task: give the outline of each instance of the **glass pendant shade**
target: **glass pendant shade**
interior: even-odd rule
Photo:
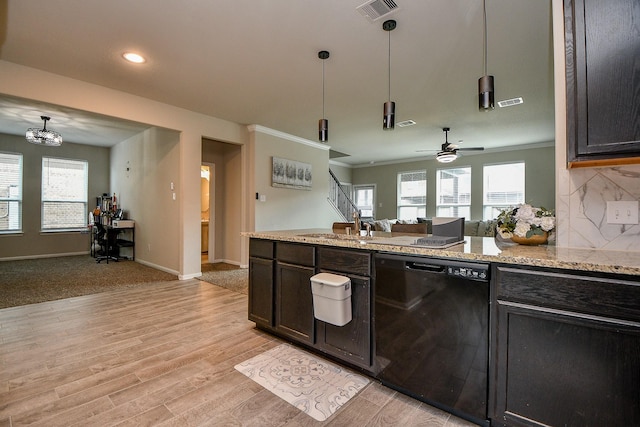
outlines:
[[[383,130],[390,130],[394,129],[395,121],[395,102],[389,101],[384,103],[383,110]]]
[[[50,146],[60,146],[62,143],[62,138],[60,134],[52,130],[46,130],[46,124],[50,117],[40,116],[44,123],[43,129],[33,128],[28,128],[26,132],[26,140],[31,143],[39,145]]]
[[[328,141],[328,120],[323,118],[319,120],[319,126],[318,124],[319,130],[319,141],[324,142]]]
[[[485,75],[478,80],[479,100],[479,111],[487,111],[495,109],[494,102],[494,77],[489,75]]]

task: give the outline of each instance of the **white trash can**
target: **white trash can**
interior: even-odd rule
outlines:
[[[314,317],[319,320],[338,326],[343,326],[351,321],[352,317],[351,302],[351,282],[349,278],[344,276],[328,273],[319,273],[310,278],[311,282],[313,298],[314,313]]]

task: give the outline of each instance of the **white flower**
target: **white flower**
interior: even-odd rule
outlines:
[[[523,221],[517,221],[515,228],[513,232],[516,235],[520,237],[526,237],[527,232],[530,230],[530,226],[527,222]]]
[[[516,221],[524,221],[530,223],[536,217],[535,215],[538,208],[534,208],[530,205],[526,204],[523,204],[518,207],[515,217]]]
[[[543,218],[539,218],[542,220],[540,225],[539,225],[544,231],[548,231],[552,230],[555,226],[555,218],[553,217],[541,217]]]

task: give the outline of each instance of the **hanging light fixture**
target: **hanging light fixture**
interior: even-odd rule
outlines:
[[[28,142],[35,144],[49,146],[60,146],[62,143],[62,138],[60,134],[52,130],[48,130],[46,127],[46,123],[50,120],[50,117],[45,116],[41,116],[41,118],[44,122],[44,126],[43,129],[33,128],[28,128],[26,132],[26,138]]]
[[[319,127],[319,141],[324,142],[328,141],[328,121],[325,117],[325,71],[324,62],[331,54],[327,51],[322,51],[318,52],[318,57],[323,60],[322,63],[322,119],[319,120],[318,129]]]
[[[396,20],[388,20],[383,23],[382,29],[388,32],[388,36],[389,40],[388,45],[388,101],[384,103],[383,108],[383,130],[390,130],[394,129],[395,119],[395,102],[391,102],[391,57],[390,59],[391,52],[390,35],[392,30],[396,28]]]
[[[487,28],[486,0],[483,0],[483,17],[484,39],[484,75],[478,80],[479,100],[479,111],[489,111],[494,109],[494,76],[488,75],[487,70]]]

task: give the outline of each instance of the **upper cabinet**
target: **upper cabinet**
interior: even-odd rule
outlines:
[[[564,0],[567,98],[567,159],[570,167],[640,163],[640,2],[636,0]]]

